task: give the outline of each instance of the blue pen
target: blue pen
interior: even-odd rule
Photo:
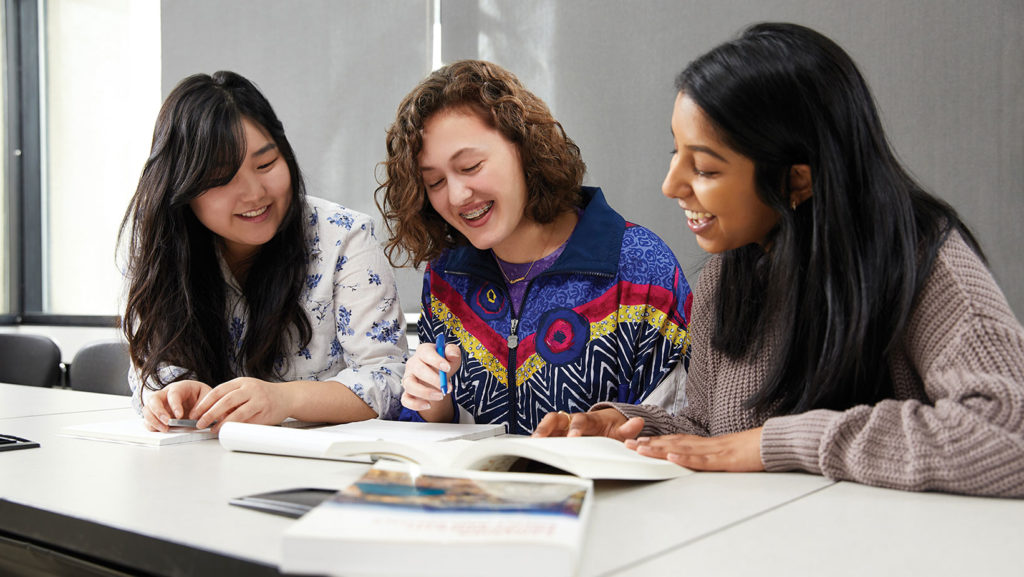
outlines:
[[[437,353],[443,358],[445,358],[445,352],[446,342],[444,333],[439,333],[436,340]],[[448,395],[447,378],[446,372],[440,370],[439,374],[440,378],[441,390],[444,395]]]

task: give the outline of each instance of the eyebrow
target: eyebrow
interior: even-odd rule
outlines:
[[[701,152],[707,154],[716,158],[723,162],[728,163],[728,160],[714,150],[709,147],[701,145],[689,145],[684,147],[694,152]]]
[[[459,157],[465,153],[479,151],[480,149],[472,146],[468,146],[458,150],[446,161],[448,162],[452,162],[456,161]],[[419,170],[422,172],[434,169],[436,167],[420,165]]]
[[[276,142],[270,141],[262,147],[254,152],[251,156],[256,157],[276,148],[277,148]]]

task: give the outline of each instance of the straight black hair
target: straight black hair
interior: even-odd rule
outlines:
[[[128,239],[128,287],[123,329],[142,382],[155,389],[166,385],[157,372],[163,364],[185,367],[195,373],[177,378],[194,378],[213,386],[236,377],[228,358],[234,356],[246,375],[268,379],[279,376],[289,339],[297,335],[303,344],[311,338],[311,327],[298,302],[305,278],[306,248],[301,219],[305,198],[304,181],[283,128],[271,105],[254,84],[234,72],[220,71],[212,75],[198,74],[183,79],[166,99],[157,118],[150,155],[120,227],[119,244]],[[217,257],[217,236],[200,223],[188,203],[209,189],[230,183],[247,154],[242,119],[250,119],[269,133],[290,171],[292,195],[290,206],[275,236],[258,250],[242,288],[250,314],[239,351],[231,350],[224,280]]]
[[[949,205],[927,193],[901,165],[889,146],[871,92],[853,60],[834,42],[814,30],[794,24],[764,23],[749,27],[740,37],[717,47],[690,63],[676,79],[676,88],[699,105],[724,143],[754,162],[757,195],[780,216],[765,246],[750,245],[724,253],[717,295],[713,346],[734,357],[746,354],[770,339],[780,347],[768,379],[747,404],[751,409],[776,414],[798,413],[817,408],[840,410],[892,396],[888,361],[904,332],[917,295],[930,272],[939,249],[953,229],[984,259],[976,240]],[[810,165],[813,195],[794,209],[790,205],[789,175],[792,165]]]

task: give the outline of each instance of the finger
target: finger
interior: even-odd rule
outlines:
[[[629,419],[622,425],[617,428],[615,432],[614,437],[624,441],[636,438],[642,431],[644,424],[644,419],[640,417],[634,417]]]
[[[220,419],[211,423],[211,431],[219,434],[219,431],[225,422],[259,422],[259,416],[264,413],[256,406],[256,403],[247,402],[240,405]]]
[[[237,388],[237,385],[233,385],[229,382],[220,385],[209,390],[192,408],[189,415],[189,418],[198,420],[203,415],[209,411],[211,407],[228,393]]]
[[[185,415],[184,404],[184,398],[190,394],[184,387],[176,386],[171,386],[166,397],[166,401],[171,418],[181,418]]]
[[[441,391],[440,382],[440,376],[437,370],[422,363],[418,363],[410,367],[407,367],[405,377],[406,385],[405,389],[415,396],[430,401],[439,401],[444,399],[445,394]]]
[[[148,430],[163,432],[168,432],[168,426],[159,419],[154,413],[149,405],[143,408],[143,413],[144,423]]]
[[[449,373],[457,371],[461,363],[461,349],[456,345],[452,344],[448,344],[445,349],[445,363],[447,367],[442,366],[440,369]]]
[[[574,437],[583,436],[605,436],[606,429],[599,414],[589,413],[575,413],[571,414],[571,421],[568,423],[566,436]]]
[[[666,458],[668,453],[664,448],[647,444],[637,444],[632,447],[638,454],[645,456],[662,459]],[[630,447],[628,443],[626,447]]]
[[[424,367],[435,373],[439,371],[451,372],[456,369],[461,358],[461,352],[457,345],[447,345],[445,349],[445,356],[441,356],[437,351],[435,346],[428,343],[419,345],[416,350],[413,357],[407,364],[407,372],[411,368],[414,370],[424,370]],[[453,368],[452,362],[456,363]]]
[[[154,425],[155,429],[166,433],[168,428],[167,423],[171,417],[168,412],[165,403],[166,394],[161,390],[149,397],[144,407],[144,417],[148,411],[150,417],[149,422]]]
[[[236,391],[231,391],[226,394],[222,394],[220,398],[208,409],[201,414],[197,420],[197,428],[204,428],[213,426],[216,423],[221,423],[229,419],[230,415],[249,400],[245,395],[240,394]],[[212,392],[203,399],[205,400],[214,393]],[[217,387],[214,391],[221,388]],[[241,419],[234,419],[241,421]]]
[[[665,455],[666,460],[690,469],[706,471],[723,471],[728,469],[724,466],[724,462],[718,455],[692,455],[670,452]]]
[[[556,412],[552,412],[545,415],[538,424],[532,435],[534,437],[544,437],[563,436],[569,431],[563,426],[564,419],[564,415]]]
[[[432,406],[430,402],[421,398],[415,396],[411,394],[406,389],[401,398],[401,402],[404,407],[414,411],[421,411],[429,409]]]

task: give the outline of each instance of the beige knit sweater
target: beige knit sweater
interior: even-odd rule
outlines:
[[[761,459],[767,471],[801,470],[833,478],[908,490],[932,490],[979,495],[1024,497],[1024,331],[988,270],[956,232],[940,250],[933,269],[913,309],[901,350],[890,362],[895,398],[842,411],[816,410],[797,415],[759,419],[742,405],[764,380],[773,353],[770,342],[757,354],[734,360],[710,347],[713,302],[722,264],[716,256],[704,267],[694,299],[691,325],[692,357],[686,387],[687,406],[676,417],[655,406],[601,403],[591,410],[612,406],[628,417],[639,416],[646,420],[643,435],[682,433],[713,436],[764,426],[761,442]]]

